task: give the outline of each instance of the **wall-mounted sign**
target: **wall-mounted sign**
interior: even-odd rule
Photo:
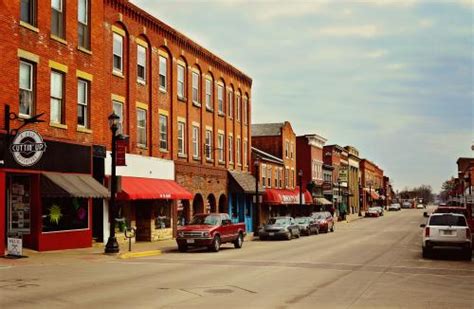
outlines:
[[[126,149],[128,142],[127,140],[120,140],[120,139],[116,141],[116,166],[126,166]]]
[[[348,170],[347,166],[341,166],[340,170],[339,171],[339,176],[338,178],[340,182],[347,182],[348,180]]]
[[[46,150],[46,144],[41,136],[36,132],[32,130],[26,130],[17,134],[14,139],[10,146],[10,150],[12,154],[15,161],[19,164],[26,167],[34,165],[40,160],[43,154]]]

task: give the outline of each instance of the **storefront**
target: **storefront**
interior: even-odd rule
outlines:
[[[99,183],[91,176],[92,168],[92,146],[45,140],[36,132],[32,130],[25,130],[17,134],[9,143],[5,135],[1,136],[3,142],[2,146],[4,159],[0,168],[0,232],[2,237],[0,255],[4,253],[4,247],[8,236],[19,236],[23,238],[23,247],[41,251],[89,247],[92,245],[92,198],[103,199],[109,196],[108,190]]]
[[[234,223],[241,222],[245,223],[247,232],[253,232],[254,217],[255,217],[257,213],[255,207],[253,206],[256,192],[256,181],[253,175],[236,171],[229,171],[229,211],[229,215]],[[260,184],[258,190],[260,195],[264,193],[264,190]]]
[[[301,208],[300,205],[300,194],[298,186],[295,190],[279,189],[265,189],[265,192],[263,196],[263,203],[260,209],[259,216],[260,224],[267,222],[269,218],[277,216],[291,216],[295,217],[302,216],[310,216],[312,200],[311,194],[307,190],[303,190]]]
[[[117,182],[118,188],[117,199],[118,215],[116,227],[116,235],[119,242],[126,242],[124,231],[126,227],[136,227],[136,241],[156,241],[170,239],[176,236],[177,226],[181,224],[183,205],[189,205],[189,200],[193,198],[192,194],[174,181],[174,161],[130,154],[126,154],[126,166],[117,166]],[[106,175],[110,175],[110,155],[105,161]],[[108,206],[104,210],[104,218],[108,218]],[[108,236],[109,232],[104,230],[104,235]]]

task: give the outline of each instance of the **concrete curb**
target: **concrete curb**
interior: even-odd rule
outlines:
[[[147,257],[161,255],[163,251],[159,250],[148,250],[150,251],[133,252],[129,252],[120,254],[118,257],[118,258],[123,259],[129,259],[143,257]]]

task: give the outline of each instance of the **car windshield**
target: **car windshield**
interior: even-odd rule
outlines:
[[[288,219],[286,218],[270,218],[268,222],[269,225],[284,225],[288,223]]]
[[[193,217],[190,223],[192,225],[220,225],[221,221],[221,217],[218,215],[202,215]]]
[[[308,223],[308,218],[296,218],[296,222],[299,224],[304,224]]]
[[[466,222],[465,218],[461,216],[447,215],[441,215],[437,216],[433,216],[431,217],[429,225],[434,226],[466,226]]]

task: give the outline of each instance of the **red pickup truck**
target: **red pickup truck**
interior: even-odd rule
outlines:
[[[233,224],[227,213],[210,213],[208,214],[196,214],[188,225],[178,228],[176,241],[177,241],[179,251],[186,252],[189,247],[208,247],[210,251],[218,252],[222,243],[233,243],[235,248],[241,248],[246,234],[245,223],[241,223]]]

